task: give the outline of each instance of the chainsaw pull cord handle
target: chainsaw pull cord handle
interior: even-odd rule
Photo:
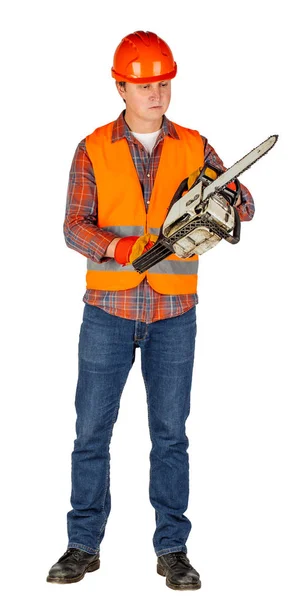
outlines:
[[[226,236],[226,241],[230,242],[231,244],[235,244],[239,242],[240,240],[240,228],[241,230],[240,221],[240,217],[236,207],[234,205],[233,207],[235,215],[235,223],[233,233],[233,235],[230,235]]]

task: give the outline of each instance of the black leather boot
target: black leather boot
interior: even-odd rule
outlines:
[[[199,589],[201,586],[200,575],[192,566],[185,552],[180,551],[162,555],[157,559],[157,573],[166,577],[166,585],[172,589],[182,590],[195,589]]]
[[[91,554],[76,548],[68,548],[67,550],[51,568],[47,577],[46,581],[54,583],[71,583],[80,581],[84,576],[86,572],[91,572],[99,569],[100,565],[99,552],[96,554]]]

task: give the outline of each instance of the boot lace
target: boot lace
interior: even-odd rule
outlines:
[[[184,562],[182,563],[188,566],[190,564],[185,553],[181,551],[176,552],[170,553],[168,557],[171,560],[168,560],[170,566],[174,566],[178,561]]]
[[[74,548],[70,548],[64,553],[63,557],[69,556],[71,554],[76,561],[78,561],[80,559],[81,555],[81,553],[79,549]]]

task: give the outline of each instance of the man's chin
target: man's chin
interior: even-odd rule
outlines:
[[[164,112],[164,108],[162,107],[158,108],[154,108],[156,109],[149,108],[146,113],[145,116],[146,118],[154,121],[163,116]]]

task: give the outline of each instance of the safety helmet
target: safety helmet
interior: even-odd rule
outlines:
[[[123,38],[114,53],[113,66],[111,70],[112,76],[118,81],[125,81],[133,83],[144,83],[152,81],[157,81],[165,79],[171,79],[175,77],[177,72],[177,65],[174,61],[172,53],[168,45],[159,37],[155,33],[147,31],[137,31]]]

